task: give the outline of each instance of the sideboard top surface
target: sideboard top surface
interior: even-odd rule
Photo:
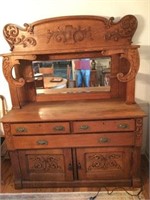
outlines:
[[[109,101],[91,100],[84,100],[82,101],[68,101],[64,102],[38,103],[31,103],[24,106],[23,109],[12,109],[7,115],[3,117],[2,121],[5,122],[29,122],[56,121],[60,121],[81,120],[85,120],[108,119],[129,118],[136,117],[136,118],[145,116],[145,114],[139,106],[139,105],[135,104],[127,105],[125,102],[117,100],[112,101],[108,100]]]

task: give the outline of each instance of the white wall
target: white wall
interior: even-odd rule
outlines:
[[[96,15],[100,16],[120,18],[128,14],[132,14],[136,16],[138,20],[138,28],[133,39],[133,43],[141,46],[140,49],[140,54],[141,62],[136,84],[136,98],[141,101],[142,101],[142,105],[146,105],[146,111],[147,113],[149,108],[150,102],[150,93],[149,89],[150,79],[150,25],[150,0],[77,0],[73,1],[69,0],[14,0],[6,0],[1,2],[0,23],[0,54],[9,52],[9,46],[5,40],[3,36],[3,28],[5,24],[10,23],[19,24],[17,25],[23,26],[24,23],[31,23],[40,19],[48,18],[57,16],[74,15]],[[5,96],[10,110],[11,104],[9,93],[8,86],[3,76],[1,66],[0,69],[0,94]],[[146,129],[144,137],[147,141],[148,130]],[[146,127],[150,123],[146,122]],[[0,63],[3,61],[0,57]],[[148,149],[145,144],[145,149],[149,150]]]

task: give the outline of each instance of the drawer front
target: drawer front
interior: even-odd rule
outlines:
[[[69,122],[53,122],[55,123],[49,122],[51,123],[25,123],[15,124],[11,124],[11,131],[13,135],[20,135],[37,134],[57,134],[66,133],[70,133],[70,127]]]
[[[126,120],[107,120],[89,121],[83,121],[73,122],[73,132],[76,133],[99,132],[106,132],[110,131],[111,132],[116,131],[114,132],[127,131],[134,131],[135,129],[135,123],[134,119],[130,119]]]
[[[37,136],[13,136],[13,141],[15,150],[16,149],[35,149],[54,148],[66,148],[87,147],[91,147],[95,146],[99,147],[106,146],[133,146],[134,144],[134,132],[128,132],[130,133],[123,132],[121,133],[115,133],[89,134],[78,134],[58,135]]]

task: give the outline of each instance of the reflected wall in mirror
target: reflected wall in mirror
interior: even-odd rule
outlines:
[[[87,88],[97,88],[110,87],[110,83],[111,61],[111,57],[103,57],[101,58],[84,58],[80,59],[62,60],[40,61],[35,61],[32,63],[36,88],[38,89],[42,88],[43,89],[50,89],[71,88],[80,88],[78,87]]]

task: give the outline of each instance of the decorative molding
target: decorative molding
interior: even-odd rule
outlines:
[[[52,40],[53,40],[59,43],[73,44],[79,42],[80,42],[87,39],[88,40],[92,40],[92,34],[91,27],[84,27],[78,26],[76,27],[68,24],[63,27],[60,26],[56,29],[58,30],[48,30],[47,32],[48,34],[47,39],[48,39],[47,43],[48,43]]]
[[[29,46],[32,45],[30,46],[35,46],[37,43],[34,37],[29,36],[27,38],[25,34],[20,34],[20,31],[26,32],[30,32],[28,33],[33,34],[33,26],[26,23],[24,24],[25,28],[24,29],[14,24],[8,24],[4,27],[3,32],[4,35],[11,48],[11,52],[13,50],[15,45],[22,45],[24,48]]]
[[[90,171],[97,170],[102,170],[117,169],[121,169],[121,167],[119,163],[118,164],[117,160],[122,158],[121,154],[119,153],[113,154],[115,153],[111,154],[107,153],[108,154],[103,154],[97,153],[99,154],[89,155],[88,155],[87,159],[88,165],[88,169],[86,170]]]
[[[59,155],[54,155],[56,156],[52,155],[28,155],[29,167],[30,172],[43,172],[44,174],[45,170],[47,172],[55,173],[53,172],[62,173],[64,171],[61,164],[62,162],[62,157]]]
[[[137,118],[136,121],[136,136],[141,137],[142,136],[143,128],[143,122],[142,118]]]

